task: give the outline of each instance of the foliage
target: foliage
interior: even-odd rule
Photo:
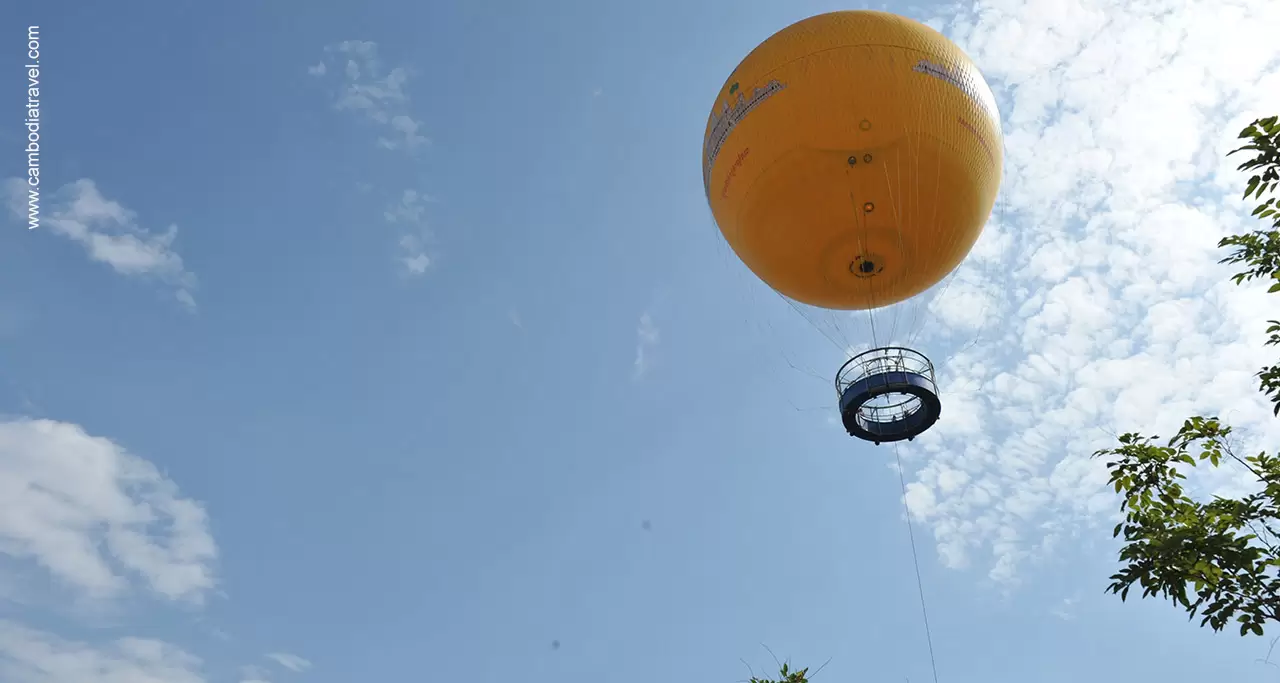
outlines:
[[[1268,291],[1272,293],[1280,291],[1280,204],[1276,196],[1272,196],[1256,206],[1251,214],[1262,220],[1270,219],[1270,227],[1224,238],[1219,243],[1219,247],[1236,247],[1235,251],[1221,262],[1233,264],[1244,263],[1249,267],[1232,278],[1238,284],[1258,278],[1268,278],[1274,281]],[[1241,131],[1238,137],[1248,143],[1230,152],[1228,156],[1245,151],[1252,151],[1255,155],[1238,166],[1238,170],[1254,172],[1247,182],[1243,198],[1259,200],[1266,194],[1273,194],[1280,185],[1280,117],[1273,116],[1257,120]],[[1261,390],[1274,404],[1274,414],[1280,415],[1280,364],[1263,368],[1258,374]],[[1280,345],[1280,321],[1270,320],[1266,345],[1271,346]]]
[[[1107,464],[1115,491],[1123,495],[1125,521],[1115,527],[1112,536],[1125,538],[1119,557],[1123,567],[1112,578],[1107,590],[1125,600],[1135,583],[1143,589],[1143,597],[1160,596],[1187,610],[1191,619],[1201,614],[1201,623],[1219,631],[1234,621],[1242,634],[1264,634],[1264,624],[1280,621],[1280,458],[1263,453],[1239,458],[1228,440],[1231,430],[1216,418],[1192,417],[1165,446],[1156,445],[1156,438],[1128,432],[1119,438],[1120,447],[1097,451],[1094,456],[1118,456]],[[1256,206],[1252,215],[1271,224],[1267,228],[1225,238],[1218,246],[1236,248],[1222,263],[1245,264],[1247,268],[1233,277],[1237,285],[1260,277],[1275,280],[1269,291],[1280,292],[1280,205],[1274,195]],[[1261,200],[1280,186],[1280,116],[1256,120],[1238,135],[1248,142],[1227,155],[1250,150],[1255,155],[1237,169],[1252,172],[1243,198]],[[1218,497],[1207,503],[1192,499],[1179,482],[1186,478],[1178,467],[1194,467],[1203,462],[1217,468],[1224,458],[1247,469],[1257,480],[1259,491],[1238,499]],[[1280,416],[1280,364],[1259,371],[1260,390],[1275,406],[1273,413]],[[1280,345],[1280,321],[1269,321],[1267,346]]]
[[[1159,595],[1186,609],[1192,618],[1202,613],[1201,624],[1220,631],[1233,619],[1240,624],[1240,635],[1252,632],[1261,636],[1265,622],[1280,622],[1280,495],[1280,459],[1263,453],[1241,459],[1232,451],[1227,438],[1232,430],[1213,418],[1192,417],[1164,447],[1153,444],[1154,439],[1131,433],[1120,436],[1121,448],[1098,452],[1121,457],[1107,464],[1115,491],[1125,494],[1121,507],[1127,517],[1112,533],[1125,536],[1119,560],[1128,564],[1112,577],[1108,590],[1126,599],[1135,582],[1143,588],[1143,597]],[[1206,460],[1216,468],[1225,456],[1248,469],[1263,485],[1263,490],[1238,499],[1218,497],[1205,504],[1192,499],[1179,482],[1185,478],[1178,465],[1194,466]]]
[[[809,683],[808,674],[808,668],[801,669],[794,671],[790,671],[787,663],[783,663],[780,668],[779,677],[776,681],[752,676],[749,683]]]

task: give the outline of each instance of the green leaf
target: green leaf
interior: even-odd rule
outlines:
[[[1160,439],[1130,432],[1119,437],[1119,448],[1095,451],[1094,456],[1111,455],[1106,465],[1124,520],[1113,527],[1113,537],[1123,541],[1118,552],[1119,566],[1106,590],[1124,601],[1135,586],[1143,598],[1156,597],[1186,609],[1189,619],[1219,632],[1232,622],[1240,624],[1242,635],[1263,633],[1263,626],[1280,620],[1275,610],[1275,596],[1280,587],[1280,548],[1274,547],[1273,529],[1280,529],[1280,459],[1262,454],[1244,459],[1248,471],[1258,476],[1258,492],[1236,499],[1219,496],[1198,500],[1182,488],[1186,467],[1205,461],[1220,467],[1224,456],[1239,460],[1231,449],[1231,428],[1214,417],[1194,416],[1186,419],[1181,429],[1162,447]],[[1218,239],[1219,248],[1231,250],[1219,260],[1224,264],[1239,264],[1241,270],[1228,278],[1237,285],[1270,278],[1269,293],[1280,293],[1280,197],[1273,196],[1280,186],[1280,115],[1257,119],[1239,133],[1240,145],[1227,156],[1248,151],[1237,167],[1246,174],[1244,200],[1256,199],[1251,215],[1264,223],[1265,227]],[[1256,372],[1260,393],[1273,404],[1273,413],[1280,418],[1280,367],[1280,363]],[[1280,321],[1269,319],[1264,346],[1280,348]]]

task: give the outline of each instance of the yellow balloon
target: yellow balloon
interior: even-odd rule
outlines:
[[[869,309],[893,304],[925,291],[952,271],[970,252],[991,212],[1002,177],[1003,144],[998,111],[990,89],[970,59],[942,34],[920,23],[892,14],[873,11],[841,11],[808,18],[779,31],[751,52],[732,73],[717,98],[705,132],[703,162],[704,187],[717,224],[736,254],[763,282],[796,301],[831,309]]]

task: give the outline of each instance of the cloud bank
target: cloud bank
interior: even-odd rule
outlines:
[[[977,567],[998,583],[1016,582],[1021,564],[1051,555],[1064,539],[1108,520],[1119,507],[1102,463],[1088,458],[1094,450],[1114,444],[1114,433],[1137,430],[1168,436],[1189,414],[1217,414],[1244,432],[1245,440],[1275,443],[1280,432],[1252,374],[1272,359],[1263,347],[1265,322],[1276,306],[1259,288],[1234,286],[1216,243],[1224,235],[1256,228],[1240,198],[1244,179],[1225,158],[1241,128],[1257,116],[1280,112],[1280,42],[1274,40],[1280,5],[1268,0],[1204,3],[1151,0],[1121,3],[1104,0],[982,0],[950,9],[945,19],[931,20],[965,49],[984,72],[999,98],[1006,131],[1005,198],[1009,214],[996,217],[946,293],[932,302],[927,345],[954,350],[938,364],[944,402],[943,422],[903,451],[913,475],[906,498],[913,513],[932,529],[940,559],[951,568]]]

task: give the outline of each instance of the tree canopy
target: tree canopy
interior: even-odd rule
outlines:
[[[780,667],[779,676],[777,680],[756,677],[751,676],[749,683],[809,683],[808,674],[808,668],[791,671],[787,663],[783,663]]]
[[[1123,567],[1113,576],[1107,590],[1125,600],[1136,583],[1143,595],[1167,598],[1216,631],[1238,622],[1240,634],[1263,635],[1266,624],[1280,623],[1280,457],[1265,453],[1243,456],[1235,451],[1230,428],[1215,417],[1190,417],[1165,445],[1158,445],[1157,438],[1128,432],[1119,437],[1119,447],[1097,451],[1095,457],[1109,456],[1110,483],[1122,498],[1121,509],[1126,519],[1115,527],[1112,536],[1124,538],[1118,557]],[[1229,153],[1253,152],[1237,169],[1251,173],[1243,198],[1259,202],[1251,214],[1270,225],[1220,240],[1219,248],[1234,247],[1234,251],[1220,262],[1246,266],[1232,278],[1237,285],[1264,277],[1273,280],[1268,292],[1280,292],[1280,209],[1275,192],[1280,183],[1280,116],[1256,120],[1238,134],[1246,143]],[[1187,478],[1182,470],[1206,463],[1216,468],[1224,462],[1241,467],[1257,482],[1257,492],[1238,498],[1216,496],[1210,501],[1195,500],[1179,482]],[[1273,414],[1280,415],[1280,363],[1262,368],[1257,374],[1260,392],[1274,404]],[[1269,320],[1267,346],[1280,345],[1280,320]]]

